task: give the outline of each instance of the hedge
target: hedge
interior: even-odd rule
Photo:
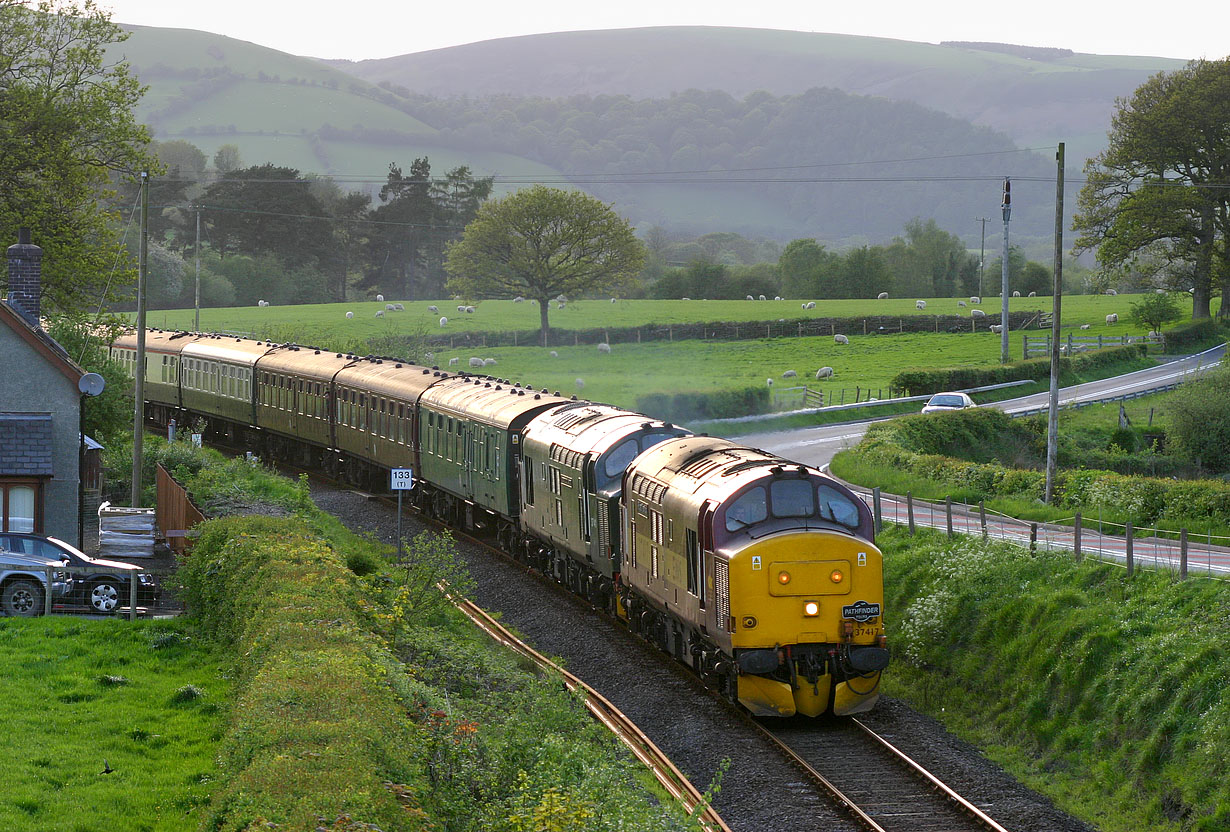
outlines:
[[[393,657],[358,620],[357,578],[335,551],[294,518],[245,517],[209,520],[179,572],[186,602],[208,634],[231,647],[236,658],[236,705],[219,760],[225,776],[208,811],[207,828],[221,832],[262,828],[313,829],[336,822],[370,824],[386,832],[418,830],[428,827],[413,785],[425,779],[416,766],[416,733],[392,684],[403,675]]]
[[[736,417],[771,412],[768,388],[752,387],[735,390],[704,392],[657,393],[638,397],[636,411],[661,419],[679,423],[704,420]]]
[[[1204,345],[1226,337],[1216,318],[1208,318],[1190,322],[1165,331],[1165,344],[1168,352],[1183,352],[1187,349]]]
[[[1042,357],[1004,365],[976,366],[904,371],[896,375],[890,383],[891,388],[908,391],[908,395],[926,395],[947,390],[966,389],[1011,381],[1026,380],[1040,381],[1050,377],[1050,357]],[[1101,367],[1142,358],[1147,354],[1147,343],[1137,343],[1078,354],[1060,357],[1060,368],[1062,373],[1081,373]]]

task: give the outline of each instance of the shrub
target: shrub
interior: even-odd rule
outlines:
[[[1174,452],[1213,473],[1230,472],[1230,364],[1205,373],[1204,377],[1181,385],[1172,396],[1170,423],[1167,438]]]
[[[1044,357],[1003,365],[976,367],[961,367],[908,371],[897,374],[890,383],[891,388],[906,390],[909,395],[926,395],[947,390],[965,389],[1018,380],[1031,380],[1040,381],[1050,377],[1050,357]],[[1062,373],[1082,373],[1102,367],[1143,357],[1147,351],[1147,344],[1138,343],[1061,357],[1060,364]]]

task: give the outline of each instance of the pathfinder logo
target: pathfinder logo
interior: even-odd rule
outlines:
[[[842,619],[852,619],[860,623],[864,623],[874,618],[878,617],[881,613],[881,608],[879,603],[870,603],[860,600],[854,604],[842,607]]]

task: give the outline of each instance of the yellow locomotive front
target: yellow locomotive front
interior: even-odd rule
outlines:
[[[636,458],[624,482],[626,528],[621,580],[630,626],[689,664],[708,681],[757,715],[849,715],[870,709],[878,699],[880,673],[888,664],[883,625],[882,556],[874,542],[871,512],[849,489],[814,469],[721,439],[689,437],[663,443]]]

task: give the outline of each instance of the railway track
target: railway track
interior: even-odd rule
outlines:
[[[768,727],[756,722],[766,736],[809,778],[835,799],[864,827],[875,832],[1008,832],[1003,826],[856,718],[809,725],[790,723]]]

